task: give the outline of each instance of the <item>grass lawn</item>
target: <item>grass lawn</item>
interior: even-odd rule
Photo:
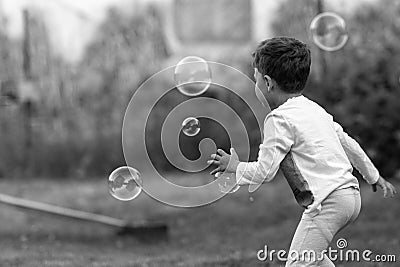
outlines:
[[[272,183],[265,185],[254,194],[255,202],[249,202],[246,188],[241,188],[237,193],[227,196],[215,203],[204,207],[189,209],[182,209],[165,206],[142,193],[136,200],[127,203],[118,201],[108,195],[105,179],[91,180],[56,180],[40,179],[0,180],[0,192],[6,194],[125,219],[132,221],[151,220],[163,221],[167,223],[170,231],[168,240],[157,242],[144,242],[131,237],[119,236],[115,234],[115,229],[105,226],[62,218],[39,213],[20,210],[0,204],[0,266],[185,266],[284,266],[281,262],[260,263],[256,257],[256,252],[267,244],[270,249],[288,249],[293,234],[302,211],[296,204],[288,186],[282,177],[277,177]],[[398,227],[400,222],[400,204],[398,195],[395,199],[383,199],[380,193],[372,193],[371,188],[361,181],[363,206],[360,216],[356,222],[339,234],[336,238],[346,238],[350,249],[369,249],[375,254],[396,254],[397,263],[385,264],[336,262],[337,266],[399,266],[400,258],[400,236]],[[400,184],[396,181],[395,185],[400,189]]]

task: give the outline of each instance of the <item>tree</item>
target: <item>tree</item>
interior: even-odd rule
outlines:
[[[80,65],[75,84],[77,91],[75,102],[79,107],[80,121],[78,121],[83,136],[87,137],[86,141],[91,144],[92,150],[86,150],[84,158],[90,158],[86,167],[97,173],[103,173],[109,171],[112,166],[123,163],[121,144],[121,132],[123,116],[129,100],[135,91],[144,80],[157,71],[168,55],[168,51],[163,34],[163,28],[158,11],[154,6],[147,6],[142,12],[129,16],[123,14],[115,8],[109,9],[107,19],[101,24],[97,35],[87,48],[85,55]]]

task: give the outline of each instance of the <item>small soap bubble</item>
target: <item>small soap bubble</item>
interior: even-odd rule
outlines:
[[[108,179],[108,188],[111,195],[115,198],[122,201],[129,201],[134,199],[140,194],[142,190],[141,185],[142,187],[142,181],[139,172],[135,169],[127,166],[123,166],[118,168],[111,173]]]
[[[182,123],[182,132],[186,135],[191,137],[197,135],[200,131],[200,124],[199,120],[193,117],[187,117]]]
[[[233,173],[219,173],[215,174],[215,176],[217,178],[217,182],[220,192],[225,193],[233,193],[237,192],[240,188],[240,186],[236,184],[236,175]]]

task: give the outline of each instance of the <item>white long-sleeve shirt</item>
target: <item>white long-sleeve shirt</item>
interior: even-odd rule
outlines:
[[[320,106],[302,95],[289,99],[283,104],[269,113],[264,122],[264,133],[263,142],[260,146],[257,162],[240,162],[235,173],[238,185],[249,185],[249,192],[255,191],[264,181],[271,181],[275,176],[283,159],[289,152],[292,166],[298,175],[292,179],[298,179],[297,184],[304,185],[307,190],[311,191],[313,198],[312,202],[304,212],[307,213],[321,209],[321,202],[332,192],[337,189],[349,187],[359,187],[358,180],[352,175],[353,165],[370,185],[374,183],[379,179],[379,173],[369,158],[356,141],[347,135],[339,124],[333,121],[333,117]]]

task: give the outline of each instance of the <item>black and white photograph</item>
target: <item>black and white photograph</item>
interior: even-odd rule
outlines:
[[[0,0],[0,267],[326,267],[367,267],[400,266],[400,93],[400,0]]]

